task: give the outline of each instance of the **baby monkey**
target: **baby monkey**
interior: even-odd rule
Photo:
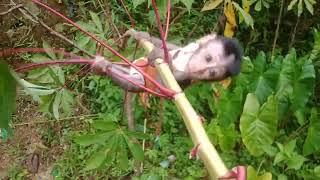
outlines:
[[[238,42],[234,39],[226,38],[215,34],[211,34],[201,38],[195,42],[193,42],[183,47],[178,46],[170,43],[166,44],[168,48],[170,67],[178,83],[183,87],[187,87],[194,81],[219,81],[231,76],[237,75],[240,71],[242,52]],[[93,65],[96,73],[110,76],[114,82],[127,91],[136,92],[142,92],[143,89],[135,85],[120,77],[119,76],[125,77],[143,86],[148,84],[147,80],[143,77],[144,76],[133,67],[110,63],[102,57],[97,57],[102,59]],[[155,59],[160,58],[164,59],[164,53],[162,47],[162,41],[159,39],[152,36],[145,32],[137,31],[130,29],[125,33],[125,37],[129,35],[138,41],[145,40],[150,42],[155,46],[154,48],[147,58],[149,66],[153,66]],[[160,77],[156,74],[150,76],[155,76],[154,78],[161,83]],[[141,69],[145,72],[145,67]],[[99,63],[106,64],[103,66]],[[103,69],[98,67],[104,67]]]

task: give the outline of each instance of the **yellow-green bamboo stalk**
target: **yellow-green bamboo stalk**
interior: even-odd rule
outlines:
[[[200,118],[196,112],[193,108],[178,84],[173,75],[167,64],[161,59],[157,59],[155,64],[158,71],[162,80],[167,87],[179,93],[175,95],[173,100],[183,118],[185,124],[195,146],[199,145],[198,150],[200,158],[202,159],[212,179],[216,179],[224,176],[227,174],[228,170],[214,147],[211,143],[204,129]]]
[[[166,63],[161,59],[157,59],[155,65],[160,76],[165,86],[179,93],[175,95],[173,100],[183,118],[184,122],[191,137],[195,147],[198,145],[198,151],[200,159],[203,160],[204,164],[210,175],[210,179],[216,179],[225,176],[229,171],[221,159],[219,155],[214,147],[211,143],[204,129],[200,118],[186,97],[184,93],[175,79],[167,63]],[[154,46],[151,42],[144,40],[140,41],[140,42],[144,49],[145,49],[149,52],[151,52]]]

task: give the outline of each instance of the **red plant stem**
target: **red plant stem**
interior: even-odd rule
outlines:
[[[152,0],[152,6],[153,6],[156,17],[158,28],[160,32],[160,36],[162,41],[162,44],[164,52],[164,61],[169,64],[169,58],[168,51],[164,37],[163,27],[162,29],[162,27],[160,18],[157,6],[155,0]]]
[[[94,35],[86,31],[82,28],[79,25],[60,13],[55,10],[47,5],[43,3],[38,0],[33,0],[31,1],[43,7],[51,12],[56,15],[60,17],[66,21],[71,24],[82,32],[90,37],[94,40],[98,42],[116,56],[117,56],[125,62],[129,64],[129,65],[133,67],[139,72],[153,84],[164,94],[169,97],[172,97],[177,93],[172,90],[167,88],[166,88],[159,83],[151,77],[151,76],[144,72],[131,62],[124,57],[119,53],[111,47],[102,41]],[[166,47],[163,48],[167,49]],[[161,29],[162,31],[162,26]],[[168,52],[167,55],[168,57]]]
[[[20,72],[25,72],[25,71],[40,67],[43,67],[51,65],[62,65],[79,64],[87,64],[91,65],[95,62],[94,61],[87,59],[69,59],[67,60],[63,60],[49,61],[37,63],[31,63],[27,65],[23,66],[19,68],[15,69],[15,71]]]
[[[56,53],[63,53],[64,56],[73,57],[78,57],[77,55],[67,52],[63,51],[65,50],[61,48],[53,48],[49,49],[43,48],[8,48],[6,49],[2,49],[0,52],[0,57],[5,57],[20,53],[46,53],[48,51]]]
[[[128,10],[123,1],[124,0],[120,0],[121,3],[125,10],[125,11],[129,18],[131,25],[132,28],[136,27],[135,26],[135,22],[131,15],[130,14]]]
[[[165,32],[164,39],[166,42],[168,34],[169,30],[170,21],[171,9],[171,0],[167,0],[167,14],[166,21]]]
[[[88,59],[69,59],[67,60],[63,60],[49,61],[38,63],[32,63],[19,68],[15,69],[16,72],[25,72],[25,71],[40,67],[45,67],[51,65],[61,65],[80,64],[87,64],[91,65],[95,63],[95,61]],[[112,74],[123,79],[134,85],[135,85],[150,93],[160,97],[168,98],[172,98],[171,97],[164,94],[159,93],[144,86],[135,82],[128,78],[116,73],[114,73]]]

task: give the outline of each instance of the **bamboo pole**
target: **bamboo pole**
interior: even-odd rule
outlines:
[[[161,59],[157,59],[155,65],[164,84],[169,88],[179,93],[175,95],[173,100],[183,118],[185,124],[195,146],[199,145],[198,150],[200,158],[203,160],[204,164],[208,171],[210,175],[211,179],[216,179],[225,176],[229,171],[221,159],[219,155],[214,147],[211,143],[204,129],[200,118],[195,111],[177,82],[174,77],[168,65]]]
[[[220,157],[214,146],[211,143],[204,129],[200,118],[186,97],[184,93],[179,85],[175,79],[167,63],[166,63],[161,59],[157,59],[155,63],[156,68],[165,86],[177,92],[173,100],[183,118],[185,124],[193,142],[195,146],[198,146],[198,151],[200,158],[203,162],[210,175],[210,179],[217,179],[223,177],[228,174],[229,171]],[[140,40],[140,44],[149,52],[151,52],[154,46],[151,42],[144,40]]]

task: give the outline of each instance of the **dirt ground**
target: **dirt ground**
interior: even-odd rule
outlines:
[[[38,123],[48,120],[39,110],[38,105],[29,97],[21,96],[17,98],[16,112],[13,119],[13,136],[6,141],[0,140],[0,179],[8,179],[8,175],[17,173],[24,178],[37,179],[42,177],[49,180],[53,162],[62,154],[67,144],[47,144],[45,135],[47,134],[46,130],[53,132],[55,139],[62,135],[63,128],[60,124],[46,123]],[[32,3],[30,0],[1,0],[0,5],[0,60],[11,55],[2,54],[3,49],[22,47],[41,47],[43,38],[55,47],[62,47],[65,43],[53,36],[48,36],[49,32],[38,24],[32,21],[22,10],[16,9],[8,13],[8,9],[15,6],[11,3],[22,4],[30,9],[36,15],[43,11]],[[45,13],[41,18],[48,25],[51,27],[62,21],[59,18]],[[67,8],[62,4],[57,4],[58,0],[48,1],[51,6],[65,14]],[[18,66],[22,63],[21,56],[16,56],[4,59],[14,66]]]

